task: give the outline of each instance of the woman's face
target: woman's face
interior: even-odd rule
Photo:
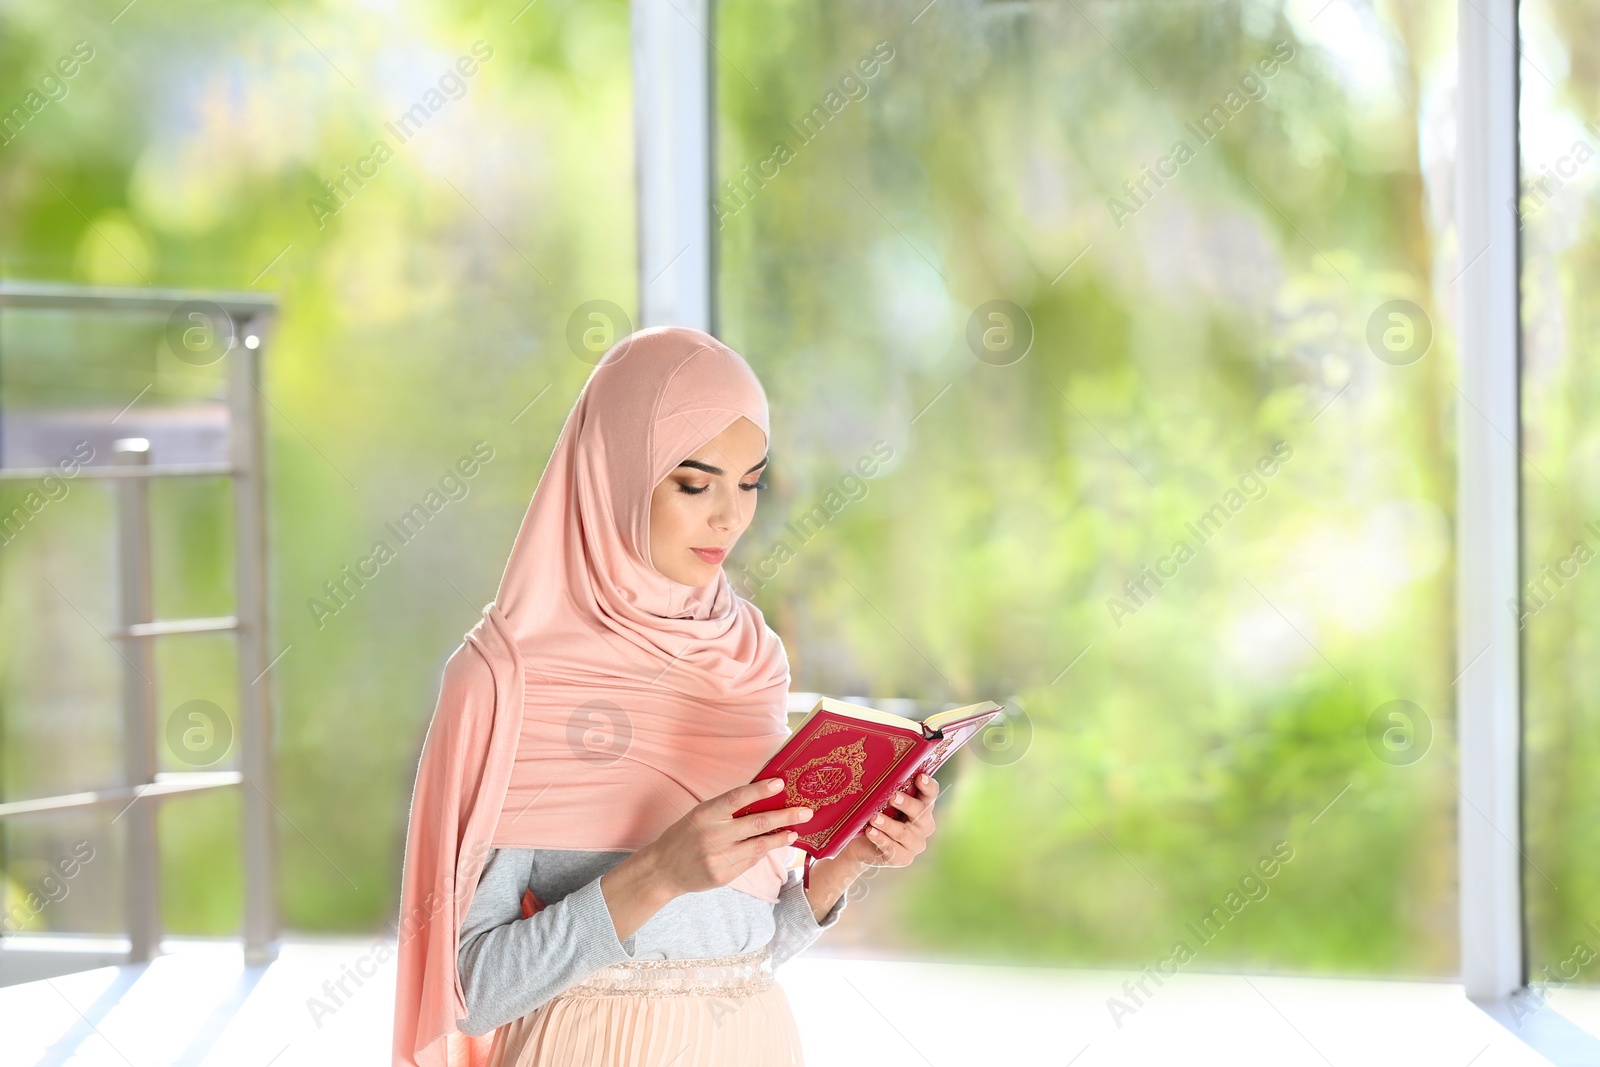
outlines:
[[[751,521],[756,509],[760,476],[766,464],[766,435],[750,420],[742,416],[670,472],[654,489],[650,509],[650,558],[657,571],[683,585],[702,586],[715,580],[723,560]]]

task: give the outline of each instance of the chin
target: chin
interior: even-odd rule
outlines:
[[[692,552],[686,552],[690,559],[679,573],[670,577],[681,584],[697,587],[702,587],[715,581],[722,568],[721,564],[709,565],[695,557]]]

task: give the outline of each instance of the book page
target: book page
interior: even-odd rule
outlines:
[[[1001,706],[992,701],[984,701],[932,715],[922,721],[931,730],[938,731],[951,724],[982,714],[1003,710]]]
[[[804,726],[821,710],[826,710],[845,717],[868,721],[889,727],[905,730],[921,738],[923,731],[920,723],[915,720],[889,712],[878,710],[824,696],[801,723],[797,726],[796,731]]]

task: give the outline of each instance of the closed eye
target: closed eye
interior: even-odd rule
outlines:
[[[680,491],[690,495],[699,495],[709,490],[710,486],[695,487],[682,483],[678,483]],[[768,484],[764,480],[751,484],[740,483],[739,487],[746,491],[754,491],[769,488]]]

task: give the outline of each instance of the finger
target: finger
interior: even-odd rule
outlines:
[[[747,805],[779,793],[782,788],[782,778],[759,779],[760,780],[734,788],[708,802],[715,812],[725,817]]]
[[[905,813],[908,821],[914,821],[932,807],[931,799],[915,797],[901,790],[894,793],[889,800],[889,804]]]
[[[930,806],[940,793],[941,787],[936,779],[925,773],[918,773],[910,783],[901,787],[902,791],[909,792],[913,788],[916,794],[913,798]]]
[[[770,833],[757,836],[742,842],[741,847],[748,850],[748,855],[752,858],[757,858],[777,848],[784,847],[792,844],[797,835],[792,831],[781,829]]]
[[[895,845],[883,832],[875,827],[869,827],[866,832],[869,841],[878,849],[884,865],[894,865]]]
[[[895,844],[904,847],[909,851],[915,852],[914,843],[919,835],[909,823],[901,822],[881,815],[875,817],[870,826],[884,835]]]
[[[812,809],[801,806],[796,806],[749,814],[732,819],[731,824],[736,840],[743,840],[776,828],[798,825],[803,825],[812,815]]]

